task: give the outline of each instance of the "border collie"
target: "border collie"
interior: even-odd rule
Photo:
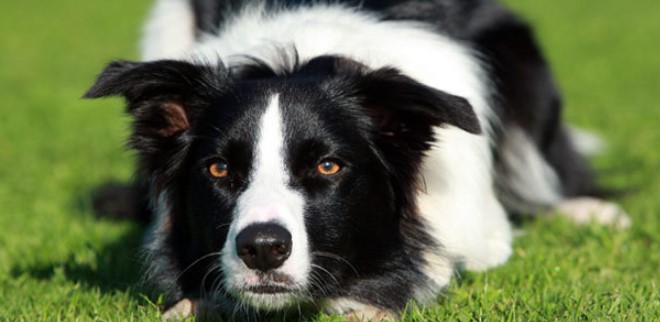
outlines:
[[[145,186],[155,220],[146,243],[148,277],[166,294],[166,318],[219,315],[236,319],[262,318],[275,314],[298,312],[304,308],[366,320],[395,319],[408,302],[432,303],[457,269],[482,270],[505,263],[511,254],[512,234],[508,214],[562,213],[578,221],[593,220],[625,228],[631,221],[617,205],[597,199],[602,192],[584,158],[587,147],[561,120],[560,95],[528,24],[493,0],[234,1],[230,0],[158,0],[146,27],[142,62],[117,61],[109,64],[85,96],[89,98],[123,95],[134,124],[129,141],[139,158],[139,177]]]

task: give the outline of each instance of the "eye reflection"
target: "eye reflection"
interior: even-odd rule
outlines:
[[[338,163],[332,160],[325,159],[320,163],[319,163],[317,167],[317,173],[324,175],[333,175],[338,173],[342,170],[342,166]]]
[[[220,178],[227,177],[229,173],[228,170],[228,164],[223,160],[216,160],[209,165],[208,170],[210,175],[216,178]]]

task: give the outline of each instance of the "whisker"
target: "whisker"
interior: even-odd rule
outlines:
[[[236,317],[236,314],[243,310],[243,306],[245,305],[244,300],[239,298],[238,301],[234,307],[234,309],[231,315],[231,320],[234,321]]]
[[[220,270],[217,270],[221,273],[216,276],[216,277],[211,285],[211,288],[214,294],[223,293],[224,293],[225,296],[227,292],[225,288],[226,284],[225,280],[224,280]]]
[[[200,286],[201,289],[205,297],[208,295],[206,291],[205,284],[205,282],[208,276],[219,268],[220,267],[216,264],[213,264],[204,275],[201,281]]]
[[[207,258],[214,256],[220,256],[221,254],[221,252],[211,252],[213,253],[209,253],[199,258],[185,268],[182,272],[177,275],[176,280],[179,280],[182,276],[184,274],[195,265],[201,261]]]
[[[309,298],[324,297],[329,296],[330,292],[327,285],[321,280],[319,276],[314,275],[310,275],[310,280],[313,286],[315,286],[318,290],[318,292],[312,294],[312,290],[307,290],[305,295]],[[312,301],[313,304],[318,307],[318,304],[314,301]]]
[[[359,274],[357,270],[349,261],[338,255],[332,253],[319,251],[312,252],[312,255],[323,257],[336,260],[344,263],[355,273],[356,277],[359,277]]]
[[[338,287],[340,286],[340,284],[336,277],[329,271],[328,270],[324,268],[319,265],[315,264],[311,264],[311,266],[318,269],[323,272],[327,273],[333,280]]]

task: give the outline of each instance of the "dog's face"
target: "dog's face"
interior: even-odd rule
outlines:
[[[418,172],[424,153],[433,144],[433,126],[454,125],[474,133],[481,131],[477,120],[466,100],[424,86],[392,69],[370,70],[356,62],[340,57],[318,57],[286,73],[277,73],[264,66],[243,66],[229,68],[165,61],[146,63],[113,63],[106,69],[88,93],[87,98],[121,94],[127,99],[129,113],[134,116],[134,130],[129,142],[139,155],[143,174],[149,179],[166,224],[164,244],[180,274],[176,282],[185,296],[218,296],[248,304],[256,309],[282,309],[294,304],[324,297],[342,296],[353,283],[380,275],[391,262],[406,252],[401,222],[414,219],[414,201]]]

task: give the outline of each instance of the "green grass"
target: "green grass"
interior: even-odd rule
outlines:
[[[107,180],[129,181],[133,167],[130,153],[122,150],[128,123],[119,100],[83,101],[79,98],[105,63],[113,58],[136,58],[138,31],[148,6],[147,1],[119,0],[69,0],[47,1],[1,1],[0,7],[0,320],[22,321],[55,320],[158,320],[157,299],[145,297],[140,287],[137,249],[141,235],[140,228],[130,224],[94,220],[90,212],[89,191]],[[482,273],[465,273],[440,296],[438,306],[410,310],[407,321],[446,320],[473,321],[598,320],[650,321],[660,319],[660,221],[660,152],[660,109],[657,99],[660,88],[660,1],[640,0],[629,3],[613,0],[509,1],[534,23],[566,97],[566,116],[571,122],[601,134],[609,143],[609,149],[593,161],[604,172],[603,181],[614,186],[631,186],[639,189],[620,201],[631,214],[635,226],[625,232],[597,226],[576,227],[562,220],[543,218],[522,224],[526,234],[516,239],[514,256],[505,266]]]

